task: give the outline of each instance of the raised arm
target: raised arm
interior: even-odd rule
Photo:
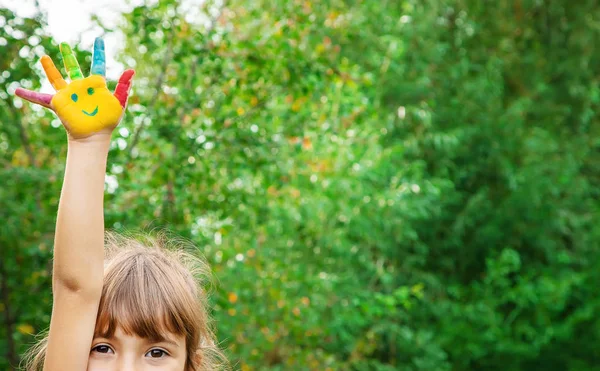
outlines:
[[[130,70],[125,72],[119,81],[114,95],[106,88],[104,60],[104,45],[101,39],[96,39],[91,76],[84,78],[70,47],[66,43],[61,44],[61,53],[71,81],[68,85],[47,55],[42,58],[42,65],[51,83],[58,92],[54,95],[42,94],[18,88],[16,94],[25,99],[53,110],[61,120],[68,133],[68,151],[63,185],[59,205],[55,235],[53,281],[53,306],[44,371],[86,371],[103,283],[104,237],[103,196],[106,166],[111,134],[120,121],[124,111],[134,72]]]
[[[103,203],[104,186],[107,157],[110,141],[110,133],[98,134],[81,140],[69,139],[64,181],[60,198],[55,234],[53,280],[53,291],[60,290],[66,290],[87,297],[94,297],[99,299],[103,281],[104,239],[104,226]]]

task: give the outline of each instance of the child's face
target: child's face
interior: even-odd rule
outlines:
[[[117,328],[113,337],[109,339],[105,338],[95,338],[93,341],[87,371],[110,371],[117,370],[140,371],[152,370],[169,371],[184,371],[186,358],[185,337],[172,334],[168,334],[168,339],[161,342],[155,342],[124,333],[121,328]]]

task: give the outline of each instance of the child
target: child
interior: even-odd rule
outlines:
[[[188,371],[219,369],[216,359],[223,359],[209,325],[204,292],[196,278],[198,274],[207,273],[206,265],[186,252],[166,248],[164,238],[143,243],[113,235],[104,236],[103,203],[104,180],[111,133],[120,121],[125,110],[134,71],[129,69],[122,74],[113,96],[106,87],[104,45],[102,39],[95,39],[91,76],[84,78],[72,51],[66,43],[61,43],[61,53],[71,81],[68,85],[47,55],[41,59],[46,74],[57,93],[51,96],[18,88],[15,95],[53,110],[61,120],[68,133],[68,152],[63,186],[59,204],[55,235],[53,277],[53,308],[48,337],[32,349],[27,367],[29,371],[159,370]]]

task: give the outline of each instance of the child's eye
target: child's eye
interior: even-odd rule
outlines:
[[[91,349],[93,350],[91,351],[99,353],[106,354],[114,353],[114,351],[107,345],[99,345]]]
[[[155,358],[162,358],[168,356],[168,353],[165,351],[161,349],[155,348],[156,349],[152,349],[146,353],[147,358],[148,357]]]
[[[73,93],[71,96],[71,99],[74,101],[72,102],[77,102],[78,98],[77,94]]]
[[[91,95],[94,93],[94,89],[91,87],[90,86],[87,90],[88,94]]]

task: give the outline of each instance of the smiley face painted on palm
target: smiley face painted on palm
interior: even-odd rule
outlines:
[[[65,124],[69,126],[69,131],[73,134],[83,134],[86,132],[96,132],[101,130],[106,127],[115,126],[118,122],[123,111],[123,108],[118,100],[108,89],[104,80],[101,76],[93,75],[83,79],[72,81],[66,88],[59,90],[53,98],[51,104],[58,116],[64,119]]]
[[[98,37],[94,44],[94,50],[91,69],[91,76],[84,78],[74,54],[68,44],[61,43],[60,48],[66,70],[72,82],[67,83],[55,66],[50,57],[46,56],[42,57],[41,62],[45,72],[57,93],[53,95],[39,93],[20,88],[16,89],[16,94],[20,97],[53,110],[61,120],[70,135],[76,138],[83,138],[102,131],[110,131],[116,127],[120,121],[127,103],[131,82],[135,72],[131,70],[124,71],[113,94],[107,88],[105,77],[105,61],[104,42]]]

